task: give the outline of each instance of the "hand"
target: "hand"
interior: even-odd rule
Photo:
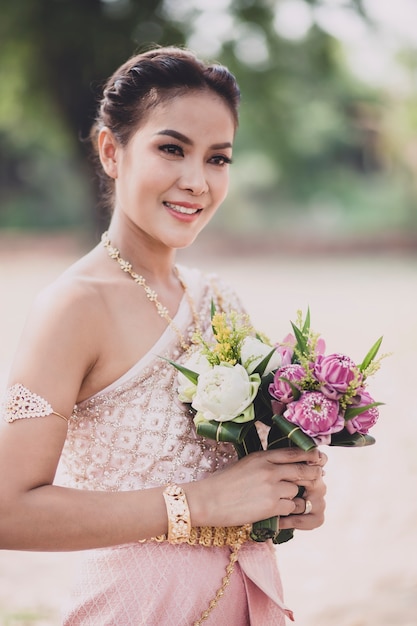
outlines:
[[[296,498],[299,486],[303,486],[316,504],[318,513],[324,508],[321,504],[322,495],[318,495],[323,489],[321,480],[322,468],[327,458],[316,449],[307,453],[295,447],[253,453],[224,470],[216,473],[201,481],[184,486],[190,507],[192,524],[196,526],[230,526],[246,524],[277,515],[282,516],[291,516],[298,508],[300,513],[304,510],[302,499]]]
[[[322,525],[324,521],[325,502],[326,486],[323,480],[324,470],[322,470],[322,475],[318,478],[312,481],[309,485],[305,485],[302,497],[295,497],[293,501],[295,504],[295,509],[289,516],[280,516],[279,529],[288,529],[293,528],[303,530],[310,530],[318,527]],[[327,462],[327,455],[319,451],[320,458],[318,464],[322,469]],[[305,514],[307,501],[311,502],[311,512]]]

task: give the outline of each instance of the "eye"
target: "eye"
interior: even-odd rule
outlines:
[[[221,167],[232,163],[232,159],[223,155],[216,155],[212,157],[211,157],[209,161],[211,163],[217,166]]]
[[[169,155],[176,156],[184,156],[184,154],[183,149],[179,146],[175,144],[165,144],[160,146],[159,145],[159,150],[164,153]]]

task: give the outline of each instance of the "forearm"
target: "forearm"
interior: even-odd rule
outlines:
[[[167,533],[168,527],[168,518],[163,495],[163,487],[135,491],[113,492],[97,492],[65,488],[48,484],[28,489],[13,487],[4,480],[0,505],[0,549],[9,549],[51,551],[65,551],[89,549],[134,542]],[[182,485],[189,504],[192,526],[235,526],[249,523],[276,515],[288,515],[295,511],[296,507],[293,501],[300,485],[304,485],[316,511],[322,510],[323,488],[313,487],[311,483],[321,478],[322,471],[316,452],[304,453],[295,449],[287,449],[252,454],[222,471],[212,474],[203,480]]]
[[[2,498],[3,502],[0,513],[0,549],[46,551],[70,551],[97,548],[131,542],[152,537],[167,532],[167,515],[161,488],[124,492],[96,492],[72,489],[50,485],[46,485],[29,491],[7,502]]]

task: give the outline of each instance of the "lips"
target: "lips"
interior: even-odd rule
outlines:
[[[202,207],[198,205],[184,204],[176,204],[164,201],[163,204],[169,209],[182,214],[187,215],[193,215],[201,211]]]

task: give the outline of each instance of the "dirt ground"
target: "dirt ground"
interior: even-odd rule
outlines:
[[[363,449],[326,449],[329,455],[326,479],[328,487],[326,523],[321,528],[309,533],[297,533],[294,540],[279,547],[277,553],[286,592],[287,603],[295,612],[297,626],[417,626],[417,443],[417,405],[414,393],[417,338],[417,258],[409,255],[345,256],[282,256],[272,253],[267,256],[219,255],[210,256],[210,246],[205,246],[204,255],[198,259],[198,247],[180,255],[180,260],[218,271],[236,287],[259,329],[278,341],[289,332],[289,319],[295,319],[297,309],[311,307],[313,328],[326,338],[328,350],[345,352],[358,362],[379,335],[384,335],[383,351],[392,353],[370,384],[370,390],[376,399],[385,402],[379,422],[372,432],[378,441],[375,446]],[[50,242],[9,240],[0,250],[0,386],[4,387],[8,370],[26,315],[35,294],[63,270],[79,252],[74,243],[56,238]],[[60,624],[59,609],[70,586],[78,554],[50,554],[1,551],[0,556],[0,626],[56,626]]]

